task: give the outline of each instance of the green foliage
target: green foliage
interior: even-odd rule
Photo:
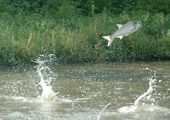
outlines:
[[[167,6],[163,6],[164,2],[154,0],[155,4],[152,4],[153,0],[146,0],[142,1],[138,0],[113,0],[115,1],[105,0],[102,1],[98,0],[65,0],[61,1],[55,0],[24,0],[1,0],[0,5],[0,65],[7,65],[26,64],[37,58],[42,54],[54,54],[57,59],[57,62],[64,62],[68,63],[81,62],[115,61],[152,60],[158,56],[162,60],[170,59],[170,19],[168,2],[166,1]],[[101,38],[102,36],[111,34],[118,29],[116,24],[124,24],[128,21],[141,20],[142,24],[138,31],[125,37],[121,40],[116,38],[113,42],[110,47],[107,47],[107,41]]]
[[[129,12],[139,10],[145,10],[153,13],[162,12],[166,14],[170,14],[170,1],[168,0],[1,0],[0,3],[0,12],[7,12],[13,14],[17,14],[21,12],[22,11],[27,13],[30,12],[35,13],[40,13],[44,15],[48,14],[48,15],[57,17],[56,14],[64,15],[66,16],[74,13],[76,14],[91,15],[92,13],[92,8],[96,14],[101,13],[102,13],[102,11],[106,9],[109,12],[113,14],[117,14],[117,15],[121,13],[125,10]]]

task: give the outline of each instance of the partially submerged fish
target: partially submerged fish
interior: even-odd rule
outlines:
[[[108,40],[108,45],[106,46],[109,46],[112,42],[114,38],[118,38],[122,39],[124,35],[125,36],[126,36],[134,32],[140,27],[141,23],[141,21],[131,21],[133,22],[129,22],[123,25],[119,24],[117,24],[117,25],[119,29],[113,34],[109,36],[104,36],[102,37]]]

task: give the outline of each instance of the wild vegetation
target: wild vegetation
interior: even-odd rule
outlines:
[[[152,60],[157,59],[162,60],[166,60],[170,59],[170,2],[166,0],[93,0],[24,0],[1,0],[0,3],[0,65],[12,65],[32,63],[32,60],[36,59],[43,54],[53,54],[56,59],[56,62],[67,63],[92,62],[105,61],[125,61]],[[111,34],[118,29],[116,25],[117,23],[124,24],[130,21],[134,21],[139,19],[142,23],[142,26],[136,32],[125,37],[121,40],[116,38],[111,45],[112,46],[107,47],[107,41],[102,38],[102,36]]]

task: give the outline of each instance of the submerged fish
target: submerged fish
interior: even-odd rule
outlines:
[[[133,22],[129,22],[123,25],[119,24],[117,24],[117,25],[119,29],[113,34],[109,36],[104,36],[102,37],[108,40],[108,45],[106,46],[109,46],[112,42],[114,38],[118,38],[122,39],[124,35],[125,36],[126,36],[134,32],[140,27],[141,23],[141,21],[131,21]]]

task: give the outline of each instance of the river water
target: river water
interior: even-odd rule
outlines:
[[[15,119],[26,120],[170,120],[170,62],[135,62],[133,63],[119,62],[113,63],[80,64],[64,65],[53,64],[51,65],[42,65],[49,69],[41,71],[44,67],[38,72],[37,67],[22,67],[0,68],[0,120],[17,120]],[[42,88],[42,84],[39,84],[41,80],[44,80],[46,85],[51,87],[53,98],[47,99],[42,98],[44,92],[45,95],[45,89]]]

